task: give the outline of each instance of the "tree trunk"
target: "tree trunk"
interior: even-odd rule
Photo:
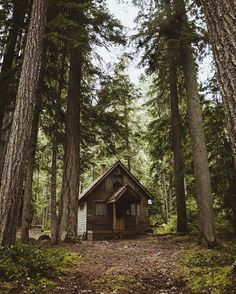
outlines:
[[[129,137],[129,122],[128,124],[129,119],[129,115],[127,107],[127,104],[125,100],[124,112],[125,124],[125,133],[126,133],[125,137],[125,141],[127,156],[127,162],[128,170],[131,171],[131,151]]]
[[[56,198],[57,194],[56,192],[57,184],[57,156],[58,150],[57,137],[57,133],[56,135],[57,130],[56,129],[53,133],[52,150],[52,155],[51,174],[51,235],[52,243],[55,244],[57,243],[58,237],[57,239],[58,233],[58,229],[57,210],[57,202]]]
[[[232,176],[234,177],[229,176],[229,180],[230,194],[230,203],[232,215],[232,223],[235,235],[236,233],[236,173]]]
[[[203,5],[208,27],[210,38],[212,43],[218,74],[218,78],[222,94],[224,101],[226,117],[228,122],[229,133],[234,159],[235,169],[236,167],[236,61],[235,57],[236,47],[236,4],[235,0],[201,0]]]
[[[7,147],[7,144],[9,139],[11,127],[12,121],[12,112],[10,111],[5,111],[3,118],[2,128],[0,132],[1,133],[0,140],[0,183],[3,169],[5,156]]]
[[[170,94],[171,116],[171,124],[172,144],[174,159],[175,188],[177,208],[177,232],[186,233],[187,231],[187,223],[186,204],[185,199],[184,176],[184,164],[182,152],[182,141],[181,122],[178,104],[177,75],[177,65],[176,56],[174,56],[174,48],[172,48],[170,44],[171,40],[169,40],[168,50],[169,52],[169,80]]]
[[[44,198],[46,205],[44,208],[42,222],[42,227],[45,231],[48,227],[48,224],[50,211],[49,198],[51,196],[49,196],[51,181],[49,180],[45,185],[43,193],[44,197]]]
[[[71,53],[70,62],[69,85],[67,103],[67,112],[66,135],[66,140],[64,162],[62,189],[62,201],[61,216],[59,230],[59,239],[62,241],[76,241],[77,237],[77,216],[78,206],[79,184],[79,138],[80,118],[81,76],[81,70],[82,64],[81,53],[79,49],[73,49]]]
[[[14,1],[12,20],[11,21],[11,25],[8,36],[7,40],[6,49],[4,54],[1,68],[0,79],[0,180],[1,176],[3,167],[6,148],[7,143],[5,137],[8,132],[7,127],[4,123],[4,117],[6,106],[10,103],[9,98],[10,100],[9,93],[10,85],[10,81],[12,78],[12,73],[11,69],[13,65],[15,58],[15,50],[17,42],[17,38],[21,29],[22,29],[24,22],[24,18],[26,10],[28,4],[26,0],[20,1]],[[2,138],[2,131],[3,126],[5,130],[3,133],[4,138]]]
[[[198,91],[197,74],[194,60],[193,51],[191,44],[186,36],[190,33],[184,4],[183,0],[176,0],[176,7],[177,16],[180,16],[181,26],[181,58],[185,80],[185,84],[187,99],[187,107],[189,124],[193,147],[194,165],[194,169],[196,181],[197,195],[198,211],[200,235],[202,243],[207,245],[208,247],[212,247],[215,245],[216,241],[214,226],[213,204],[212,197],[211,184],[208,161],[206,143],[204,133],[204,129],[200,101],[200,97]]]
[[[25,12],[29,1],[23,0],[19,1],[14,1],[13,12],[11,23],[11,25],[8,36],[7,40],[6,49],[4,55],[1,69],[0,80],[0,85],[1,89],[0,94],[0,98],[1,114],[3,105],[5,105],[6,99],[7,97],[5,92],[9,85],[9,70],[12,68],[13,62],[15,58],[15,49],[19,32],[22,28],[23,27]]]
[[[33,177],[35,158],[36,150],[37,146],[38,128],[39,123],[40,111],[39,105],[37,105],[34,115],[32,128],[31,135],[30,144],[28,154],[26,171],[26,175],[24,189],[23,207],[22,212],[21,233],[21,240],[24,244],[29,242],[29,231],[31,223],[31,216],[32,194],[32,189]]]
[[[30,138],[37,91],[37,87],[41,64],[43,37],[46,20],[46,0],[34,0],[32,10],[31,20],[28,33],[20,81],[16,98],[16,104],[10,136],[7,148],[1,183],[0,194],[0,245],[5,247],[9,246],[15,242],[16,232],[17,226],[20,197],[24,175],[25,165]]]
[[[66,60],[67,46],[64,47],[61,58],[61,63],[59,79],[58,88],[57,94],[55,98],[56,107],[56,111],[54,129],[52,133],[52,154],[51,177],[51,238],[54,245],[58,242],[58,218],[60,220],[61,212],[57,218],[57,195],[56,191],[57,187],[57,167],[58,145],[58,134],[60,127],[59,120],[63,121],[62,113],[61,98],[64,83],[64,79],[66,71]]]

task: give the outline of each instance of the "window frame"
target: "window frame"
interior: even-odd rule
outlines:
[[[107,216],[108,214],[108,210],[107,203],[103,201],[95,201],[94,204],[94,215],[97,216],[101,216],[99,217],[103,216]],[[97,211],[97,205],[104,205],[105,209],[105,213],[103,214],[98,214]]]
[[[136,203],[132,203],[130,206],[130,215],[132,216],[136,216],[137,215],[136,210]]]
[[[123,175],[113,175],[112,180],[112,184],[113,188],[118,190],[118,189],[122,187],[124,183]],[[120,183],[120,185],[115,186],[115,183]],[[115,178],[117,178],[116,182],[115,179]],[[120,181],[118,179],[119,177]]]
[[[138,203],[136,206],[136,214],[137,216],[141,216],[141,203]]]

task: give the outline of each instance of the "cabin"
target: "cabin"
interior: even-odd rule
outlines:
[[[103,166],[101,175],[85,190],[79,195],[78,224],[78,235],[85,237],[90,240],[101,240],[117,238],[144,232],[149,227],[149,204],[152,196],[147,190],[123,164],[119,161],[108,170]]]

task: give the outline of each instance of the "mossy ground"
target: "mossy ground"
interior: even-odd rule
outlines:
[[[84,293],[134,293],[139,294],[160,293],[194,293],[229,294],[236,293],[236,237],[222,237],[220,247],[213,249],[206,249],[197,245],[197,238],[193,236],[183,236],[171,234],[163,236],[157,235],[142,237],[138,239],[94,242],[84,242],[77,244],[54,246],[23,245],[19,243],[14,247],[6,251],[0,249],[0,293],[74,293],[75,289]]]
[[[7,249],[0,249],[0,293],[42,293],[45,289],[54,288],[57,284],[56,280],[59,276],[70,273],[74,266],[78,264],[80,258],[77,253],[66,252],[63,248],[57,247],[48,247],[37,245],[28,245],[17,243],[14,247]]]
[[[105,291],[110,290],[110,293],[119,293],[127,291],[135,284],[135,280],[133,277],[125,275],[119,274],[115,275],[107,276],[106,278],[102,278],[95,280],[95,284],[97,288],[98,289],[102,291],[105,290]]]
[[[200,293],[223,294],[236,293],[236,239],[233,237],[229,238],[224,238],[218,248],[210,249],[202,248],[195,245],[195,246],[182,252],[179,252],[178,257],[179,263],[182,269],[181,274],[186,283],[193,293]]]

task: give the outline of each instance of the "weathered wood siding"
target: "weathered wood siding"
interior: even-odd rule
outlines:
[[[78,235],[81,236],[85,233],[86,233],[87,229],[87,202],[84,202],[79,205],[78,214]],[[83,210],[82,208],[83,206]]]
[[[117,167],[106,179],[102,182],[86,197],[87,205],[87,230],[100,231],[112,231],[113,224],[112,211],[112,205],[109,203],[107,207],[108,211],[107,215],[103,216],[97,216],[95,213],[95,202],[106,202],[116,190],[113,187],[113,175],[123,175],[123,185],[129,185],[139,194],[141,198],[140,209],[140,215],[132,216],[128,216],[133,224],[134,220],[136,224],[136,230],[141,231],[145,230],[149,224],[149,212],[148,199],[143,191],[133,179],[124,172],[122,168]],[[126,229],[130,228],[128,225]]]

